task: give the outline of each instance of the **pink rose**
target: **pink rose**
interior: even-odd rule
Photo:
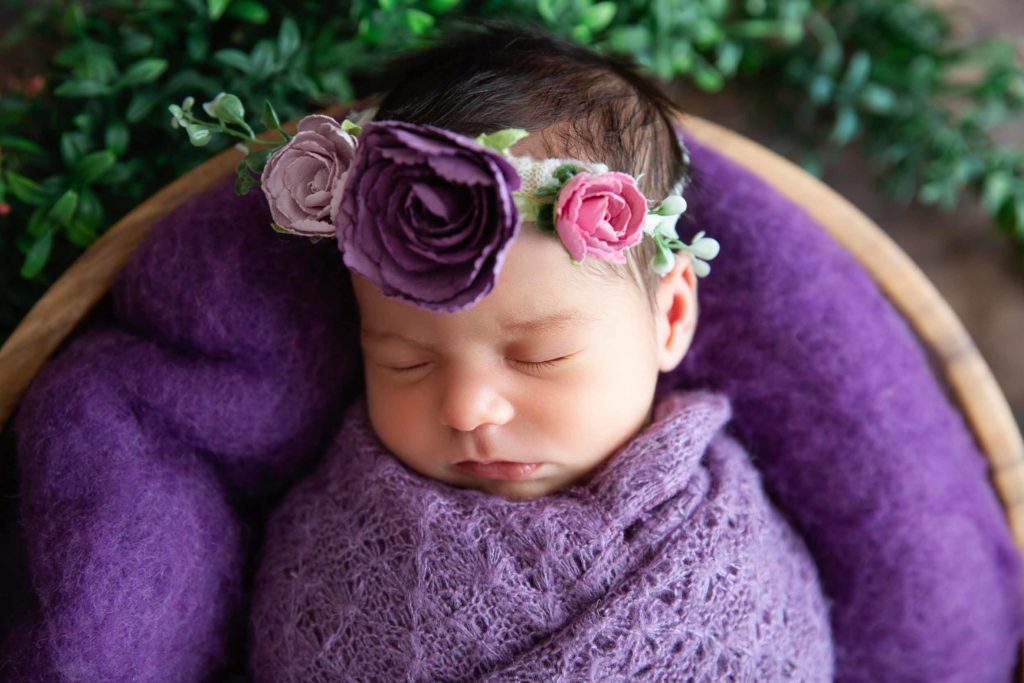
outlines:
[[[302,118],[294,137],[285,145],[272,154],[263,171],[261,184],[268,201],[274,222],[289,232],[310,236],[334,236],[335,230],[334,221],[358,142],[356,137],[344,131],[333,118],[322,115],[313,115]]]
[[[582,171],[573,176],[561,189],[555,207],[555,225],[558,235],[574,260],[581,261],[588,255],[618,263],[625,263],[623,251],[639,243],[644,235],[643,228],[647,212],[647,202],[630,175],[618,172],[607,172],[597,176]]]

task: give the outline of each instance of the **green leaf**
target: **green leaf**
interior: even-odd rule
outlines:
[[[72,118],[72,123],[83,132],[87,133],[91,133],[93,124],[92,117],[84,112],[77,115]]]
[[[110,86],[95,81],[85,80],[66,81],[52,91],[55,95],[63,97],[97,97],[111,94],[112,90]]]
[[[515,203],[520,214],[520,218],[522,222],[536,221],[538,213],[542,203],[534,197],[521,193],[517,192],[513,194]]]
[[[98,198],[93,191],[88,188],[82,188],[79,194],[79,199],[75,223],[79,223],[93,231],[98,230],[103,221],[103,207]]]
[[[251,55],[251,60],[254,76],[258,78],[268,75],[280,69],[280,65],[275,54],[275,48],[273,43],[268,40],[261,40],[255,46]]]
[[[553,197],[559,194],[561,187],[560,185],[552,185],[539,188],[532,193],[534,196],[543,198],[548,197]]]
[[[269,10],[262,4],[253,0],[235,0],[230,7],[228,13],[244,21],[255,24],[265,24],[269,18],[270,14]]]
[[[755,19],[733,24],[730,28],[730,33],[732,36],[752,39],[755,40],[781,36],[784,30],[784,23],[775,20]]]
[[[236,49],[229,48],[219,50],[213,54],[214,59],[225,65],[243,72],[247,74],[252,72],[252,66],[248,54]]]
[[[615,2],[611,1],[603,1],[586,8],[583,12],[581,18],[582,23],[592,32],[595,33],[602,31],[610,25],[616,14],[617,10],[617,6]]]
[[[571,34],[572,39],[578,43],[583,44],[588,44],[592,42],[593,38],[591,30],[585,24],[579,24],[572,27]]]
[[[38,237],[48,230],[52,228],[51,223],[48,217],[48,212],[43,208],[36,208],[31,215],[28,222],[26,231],[30,237]]]
[[[122,49],[126,55],[144,55],[150,53],[153,49],[155,42],[152,36],[138,31],[126,25],[123,25],[118,29],[122,36]]]
[[[36,143],[26,138],[14,135],[0,135],[0,148],[6,148],[34,154],[43,154],[45,153],[42,147]]]
[[[542,232],[551,233],[555,232],[554,213],[554,205],[550,203],[544,203],[539,208],[536,219],[536,223],[538,227]]]
[[[209,17],[214,21],[218,21],[227,9],[231,2],[231,0],[208,0],[207,4]]]
[[[921,186],[918,192],[918,198],[921,203],[928,205],[938,203],[944,196],[948,192],[944,182],[940,181],[932,181]]]
[[[549,24],[553,24],[557,23],[557,18],[552,4],[552,0],[537,0],[536,9],[537,7],[537,13]]]
[[[427,0],[426,6],[429,11],[435,15],[439,15],[447,13],[454,9],[459,4],[460,0]]]
[[[830,138],[835,144],[840,146],[844,145],[852,139],[856,134],[859,127],[859,120],[855,111],[850,107],[841,107],[838,112],[835,124],[831,133]]]
[[[31,279],[38,275],[45,266],[50,256],[52,245],[52,231],[47,231],[36,240],[30,248],[27,254],[21,270],[21,276],[26,279]]]
[[[237,124],[245,124],[244,115],[245,111],[241,101],[236,95],[221,92],[211,101],[203,104],[203,107],[207,114],[226,123]]]
[[[1020,192],[1016,196],[1013,204],[1015,213],[1015,233],[1019,239],[1024,239],[1024,192]]]
[[[286,17],[282,23],[278,35],[278,56],[283,61],[287,61],[299,48],[301,44],[301,35],[295,21],[290,17]]]
[[[56,202],[49,212],[49,218],[66,227],[70,225],[74,216],[78,203],[78,194],[73,190],[67,190]]]
[[[185,43],[186,53],[193,62],[202,62],[206,59],[209,48],[209,42],[206,34],[194,33],[189,33],[185,38]]]
[[[510,147],[520,140],[530,135],[525,129],[513,128],[508,128],[488,134],[482,134],[477,137],[476,141],[483,146],[493,149],[503,154]]]
[[[650,264],[658,275],[663,277],[673,269],[675,261],[675,256],[671,250],[664,245],[660,238],[656,238],[656,250],[655,254],[652,258]]]
[[[211,138],[210,130],[202,126],[194,124],[189,124],[185,126],[190,141],[195,147],[204,146],[210,142]]]
[[[110,84],[118,77],[118,68],[111,51],[105,45],[101,46],[95,43],[88,42],[81,45],[83,49],[81,61],[73,65],[73,72],[79,79],[93,81],[106,85]]]
[[[985,179],[983,189],[983,204],[990,213],[996,213],[1011,194],[1013,186],[1013,179],[1010,174],[1002,171],[996,171],[988,175]]]
[[[724,84],[724,80],[721,74],[703,60],[699,60],[694,62],[693,76],[696,83],[702,90],[709,92],[715,92],[721,89]]]
[[[115,164],[117,158],[115,154],[109,150],[102,150],[86,155],[75,165],[74,174],[77,183],[81,185],[89,185],[101,176]]]
[[[336,70],[321,74],[321,82],[325,91],[331,99],[338,101],[348,101],[354,99],[355,95],[352,85],[345,73]]]
[[[245,195],[254,187],[259,185],[259,180],[250,170],[245,158],[236,167],[236,176],[235,189],[236,195]]]
[[[809,100],[816,105],[821,105],[828,102],[833,92],[833,81],[826,73],[818,73],[811,79],[809,89]]]
[[[134,124],[144,119],[161,98],[155,92],[147,90],[142,92],[135,93],[132,97],[125,112],[125,118],[128,123]]]
[[[50,194],[38,183],[11,170],[5,171],[5,180],[8,190],[16,197],[23,202],[30,205],[39,207],[46,206],[50,200]]]
[[[858,90],[866,82],[870,72],[871,62],[871,56],[864,50],[859,50],[852,57],[849,64],[841,86],[845,90],[852,92]]]
[[[108,126],[105,132],[105,146],[118,156],[122,156],[126,152],[130,137],[128,128],[122,122],[116,121]]]
[[[77,246],[85,248],[91,246],[98,237],[96,231],[82,221],[74,221],[71,225],[66,227],[65,233],[71,243]]]
[[[61,155],[63,160],[68,167],[74,166],[89,150],[89,141],[88,137],[82,133],[74,132],[65,132],[61,134],[60,143]]]
[[[552,174],[560,184],[564,184],[569,181],[572,177],[578,173],[578,170],[574,164],[569,163],[558,166]]]
[[[897,97],[894,91],[887,87],[872,83],[869,83],[864,86],[859,98],[861,106],[868,111],[880,114],[886,114],[892,112],[896,107]]]
[[[168,61],[160,58],[149,58],[137,62],[131,66],[119,80],[117,84],[120,87],[133,86],[151,82],[157,80],[166,70],[168,66]]]
[[[269,100],[265,100],[263,112],[261,118],[261,122],[266,129],[275,129],[280,130],[281,126],[279,118],[274,108]]]
[[[650,49],[651,41],[651,35],[647,28],[640,26],[620,26],[613,29],[610,34],[609,40],[613,51],[618,53],[637,54],[644,53]]]
[[[717,55],[715,64],[720,73],[726,76],[733,76],[736,72],[738,66],[744,50],[740,44],[730,41],[725,41],[718,44],[717,51]]]
[[[404,20],[407,27],[413,35],[423,35],[434,26],[435,20],[433,16],[419,9],[411,8],[404,11]]]

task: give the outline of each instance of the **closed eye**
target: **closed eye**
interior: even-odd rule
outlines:
[[[425,362],[414,365],[403,367],[397,367],[385,366],[390,370],[398,373],[402,373],[411,372],[425,367],[429,365],[429,362]]]
[[[512,360],[514,364],[531,369],[541,369],[553,367],[570,357],[569,355],[561,357],[535,362]]]

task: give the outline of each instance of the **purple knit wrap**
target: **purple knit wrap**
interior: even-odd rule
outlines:
[[[605,461],[588,481],[541,498],[517,502],[427,478],[406,467],[381,444],[369,423],[364,400],[354,404],[320,468],[292,491],[271,518],[253,593],[251,667],[256,681],[605,681],[832,681],[833,655],[826,603],[808,549],[767,500],[759,475],[745,451],[721,430],[731,414],[728,398],[709,392],[677,392],[660,402],[654,423]]]

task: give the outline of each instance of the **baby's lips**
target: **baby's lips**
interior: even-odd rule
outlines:
[[[482,463],[477,461],[467,460],[456,464],[457,468],[464,472],[481,478],[510,481],[522,480],[532,478],[540,469],[544,463],[536,462],[531,463],[521,462],[500,461],[487,463]]]

